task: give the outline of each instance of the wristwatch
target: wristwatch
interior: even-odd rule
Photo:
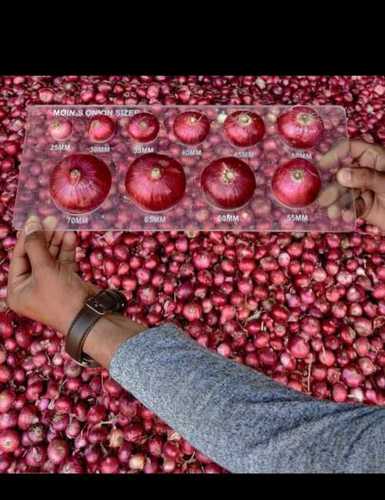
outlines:
[[[123,311],[127,305],[126,297],[116,289],[109,289],[100,292],[87,300],[84,306],[76,316],[73,321],[66,336],[65,347],[66,352],[79,364],[85,367],[96,367],[100,365],[97,362],[83,353],[83,346],[88,335],[95,324],[100,318],[109,313],[115,313]]]

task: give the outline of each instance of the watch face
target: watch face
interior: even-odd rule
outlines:
[[[120,309],[122,305],[122,300],[119,295],[110,293],[109,291],[102,291],[96,296],[92,298],[88,301],[89,306],[101,314],[102,314],[108,311],[116,311]]]
[[[105,310],[111,310],[116,308],[116,302],[117,302],[115,298],[107,292],[102,294],[98,297],[98,302],[102,305]]]

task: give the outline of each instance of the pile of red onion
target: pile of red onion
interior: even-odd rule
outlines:
[[[385,240],[374,228],[362,226],[366,233],[339,234],[223,233],[104,233],[78,232],[77,258],[82,277],[100,286],[122,288],[129,300],[126,316],[151,326],[170,321],[182,327],[201,345],[268,375],[279,382],[320,399],[380,405],[385,405]],[[9,253],[15,244],[16,235],[11,224],[24,131],[27,104],[232,104],[340,104],[346,107],[350,137],[360,137],[369,142],[385,143],[385,77],[210,77],[206,76],[172,77],[16,77],[0,77],[0,473],[43,472],[81,473],[216,473],[225,471],[201,453],[109,378],[107,370],[81,369],[64,354],[61,335],[43,325],[17,316],[5,307]],[[96,141],[102,141],[113,132],[108,123],[98,124],[93,131]],[[61,122],[51,132],[62,140],[72,132]]]

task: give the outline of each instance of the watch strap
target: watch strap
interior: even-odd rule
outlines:
[[[95,324],[102,316],[102,315],[96,312],[85,304],[73,321],[69,329],[66,339],[65,348],[67,353],[77,362],[88,367],[95,367],[100,365],[87,356],[83,355],[83,346],[88,335]]]
[[[91,358],[83,353],[83,348],[86,338],[97,321],[106,314],[111,313],[122,312],[127,305],[127,301],[124,294],[114,289],[100,291],[97,295],[90,297],[74,319],[70,327],[66,337],[65,346],[66,351],[77,363],[87,367],[96,367],[100,365]]]

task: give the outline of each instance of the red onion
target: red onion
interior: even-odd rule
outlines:
[[[174,460],[169,458],[165,458],[163,461],[162,468],[163,472],[166,473],[171,473],[175,471],[176,465],[175,461]]]
[[[25,457],[25,461],[28,466],[32,468],[37,468],[41,467],[44,463],[46,459],[46,451],[44,447],[42,446],[34,446],[30,448],[29,448],[27,452]]]
[[[10,411],[0,414],[0,430],[10,429],[16,427],[18,418],[18,413],[14,410],[8,410]]]
[[[158,437],[156,436],[148,440],[147,444],[149,453],[154,456],[156,457],[160,457],[162,453],[163,445],[162,440]]]
[[[118,453],[118,458],[120,463],[123,464],[128,464],[130,458],[132,454],[132,445],[129,443],[123,443],[121,447],[119,448]]]
[[[345,368],[342,372],[342,377],[345,382],[349,387],[354,388],[359,387],[362,383],[364,379],[362,375],[356,368],[352,367],[350,368]]]
[[[68,455],[69,451],[66,441],[59,439],[53,439],[49,444],[47,449],[47,453],[49,460],[58,465],[64,462]]]
[[[136,453],[138,454],[134,454],[130,457],[128,465],[129,465],[130,469],[134,470],[139,471],[143,470],[145,465],[145,458],[144,454],[140,453]]]
[[[111,187],[111,174],[106,164],[101,160],[92,155],[84,154],[72,154],[60,162],[52,171],[50,177],[50,193],[56,204],[62,209],[74,214],[90,212],[102,204],[109,192]]]
[[[278,117],[277,124],[278,130],[281,136],[292,146],[299,148],[309,148],[315,146],[320,140],[322,136],[324,127],[321,119],[313,109],[303,106],[296,106],[291,109],[283,113]]]
[[[373,329],[371,321],[363,317],[354,320],[354,328],[358,335],[364,336],[368,336],[372,334],[373,330]]]
[[[16,397],[15,391],[10,389],[4,389],[0,394],[0,414],[3,413],[7,412],[11,408],[14,401],[15,401]]]
[[[74,457],[71,457],[64,462],[59,469],[59,473],[64,474],[62,473],[69,474],[82,474],[84,473],[84,469],[82,465],[78,459]]]
[[[52,138],[56,141],[64,141],[69,139],[72,133],[72,125],[70,121],[65,119],[58,118],[50,122],[49,127],[49,132]]]
[[[310,351],[308,344],[300,337],[299,336],[295,336],[290,340],[289,347],[291,354],[296,358],[306,358]]]
[[[192,145],[196,145],[200,143],[205,139],[209,132],[210,126],[210,122],[205,114],[194,111],[187,111],[177,115],[173,125],[173,131],[178,140],[185,144]]]
[[[158,119],[152,114],[145,112],[134,114],[130,119],[127,124],[127,131],[132,138],[137,141],[143,143],[150,142],[154,140],[157,136],[160,128]]]
[[[29,429],[30,426],[36,423],[38,423],[39,419],[38,412],[36,408],[34,406],[30,405],[25,405],[21,410],[18,417],[18,426],[20,429],[25,431]]]
[[[107,457],[101,461],[100,466],[100,471],[103,473],[112,474],[116,474],[119,470],[119,462],[116,457]]]
[[[316,198],[321,187],[321,182],[319,174],[315,166],[307,160],[299,158],[295,158],[280,166],[276,169],[272,181],[272,191],[276,199],[281,203],[289,207],[298,208],[304,207],[312,203]]]
[[[108,116],[104,115],[100,115],[92,119],[89,126],[88,134],[91,141],[97,143],[101,143],[109,141],[115,133],[115,128],[116,126],[114,120]]]
[[[255,113],[244,111],[237,111],[230,114],[226,119],[224,123],[224,132],[229,141],[233,144],[239,147],[246,147],[253,146],[261,140],[265,133],[265,126],[263,120]]]
[[[125,184],[126,190],[130,198],[143,209],[155,212],[167,210],[179,202],[184,195],[186,183],[185,176],[182,166],[175,160],[164,155],[150,153],[142,156],[133,161],[129,167],[126,175]]]
[[[11,464],[11,458],[10,454],[8,454],[2,453],[0,456],[0,473],[2,473],[6,472],[9,468]]]
[[[32,444],[37,444],[41,443],[45,440],[46,434],[44,426],[41,424],[33,424],[28,430],[28,437]]]
[[[243,206],[249,201],[253,194],[256,187],[255,177],[249,166],[244,162],[234,157],[225,157],[211,162],[203,171],[201,177],[201,185],[203,190],[211,203],[215,206],[224,209],[234,209]]]
[[[20,444],[20,436],[15,430],[8,429],[0,431],[0,451],[3,453],[13,453],[19,448]]]
[[[87,415],[87,420],[92,424],[97,424],[101,422],[106,416],[106,411],[104,406],[99,404],[98,405],[92,406],[89,411]]]
[[[186,319],[191,322],[196,320],[200,318],[202,314],[202,310],[200,305],[197,303],[187,303],[183,308],[183,314]]]
[[[143,438],[144,434],[144,430],[140,424],[131,424],[130,426],[125,429],[124,436],[125,440],[129,442],[135,443],[140,442]]]
[[[159,472],[159,465],[157,459],[150,457],[151,458],[147,458],[146,463],[143,469],[143,472],[147,474],[153,474]]]

